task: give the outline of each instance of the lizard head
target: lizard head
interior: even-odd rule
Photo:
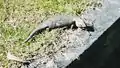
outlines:
[[[86,26],[83,20],[79,17],[75,17],[74,19],[73,17],[73,21],[75,21],[75,25],[78,27],[86,27]]]

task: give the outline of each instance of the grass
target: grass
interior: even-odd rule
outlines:
[[[32,57],[38,55],[38,54],[42,54],[43,55],[48,54],[48,52],[53,50],[56,51],[60,49],[58,48],[61,48],[56,45],[53,46],[54,43],[57,39],[58,41],[58,36],[60,32],[59,29],[50,31],[51,32],[46,31],[41,34],[36,36],[35,41],[32,41],[27,43],[23,43],[23,42],[28,36],[31,31],[43,20],[51,16],[51,15],[60,14],[69,14],[78,15],[82,13],[85,10],[94,4],[94,1],[90,0],[0,0],[0,64],[2,67],[7,68],[9,67],[9,63],[12,63],[6,59],[6,55],[8,51],[12,52],[14,54],[19,57],[24,58]]]

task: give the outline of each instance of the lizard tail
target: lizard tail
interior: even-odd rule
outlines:
[[[24,42],[28,42],[33,36],[39,33],[40,33],[48,27],[46,26],[47,27],[37,28],[34,30],[33,31]]]

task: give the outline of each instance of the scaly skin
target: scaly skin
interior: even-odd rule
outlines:
[[[71,26],[72,25],[76,26],[80,28],[82,27],[86,27],[85,23],[79,18],[81,17],[74,16],[60,15],[58,16],[57,16],[50,18],[49,19],[45,21],[41,24],[34,30],[33,31],[25,41],[26,42],[27,42],[36,34],[38,34],[38,31],[40,33],[47,28],[52,29],[59,28],[67,26]]]

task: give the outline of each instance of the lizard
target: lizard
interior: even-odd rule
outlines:
[[[27,42],[35,35],[42,32],[44,30],[48,28],[48,29],[52,29],[64,27],[67,26],[65,27],[72,26],[76,26],[77,28],[81,28],[86,27],[86,25],[84,21],[79,17],[78,16],[74,16],[70,15],[72,16],[68,15],[58,15],[53,17],[46,19],[48,20],[43,21],[43,23],[39,25],[38,26],[37,28],[32,31],[32,32],[24,42]]]

